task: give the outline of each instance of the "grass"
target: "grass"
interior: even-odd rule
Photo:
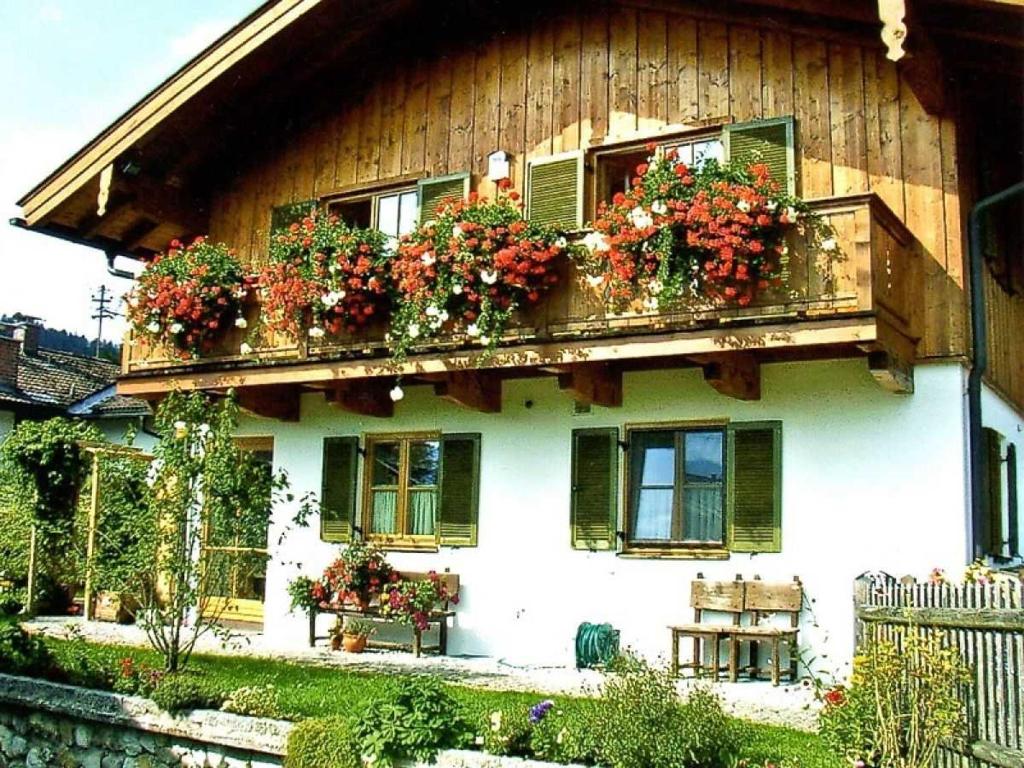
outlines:
[[[297,720],[312,717],[344,716],[372,707],[379,696],[383,685],[394,674],[357,672],[337,668],[263,658],[196,654],[188,667],[207,684],[226,692],[245,686],[272,684],[278,689],[280,706],[288,718]],[[835,759],[816,735],[776,726],[737,720],[735,724],[740,733],[741,757],[747,760],[751,768],[764,766],[765,762],[799,757],[799,768],[835,768]],[[150,649],[47,638],[46,643],[62,667],[74,666],[84,653],[93,664],[107,670],[119,669],[121,660],[129,656],[138,664],[161,667],[161,658]],[[501,706],[521,706],[525,709],[550,696],[538,693],[497,691],[454,685],[450,689],[473,722],[483,722],[488,714]],[[576,698],[556,697],[562,706],[571,707]]]

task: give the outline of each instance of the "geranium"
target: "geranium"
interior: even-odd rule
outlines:
[[[684,302],[748,306],[766,289],[781,286],[788,233],[798,227],[835,251],[836,241],[802,201],[783,192],[765,164],[721,164],[709,159],[696,168],[687,167],[671,148],[661,155],[651,146],[652,157],[638,166],[629,191],[617,193],[610,202],[601,202],[592,232],[583,241],[588,254],[583,261],[583,278],[590,287],[602,290],[613,305],[622,309],[639,300],[649,310],[669,308]]]
[[[288,583],[287,591],[291,599],[291,610],[300,610],[307,611],[329,601],[331,594],[331,587],[324,579],[314,579],[304,576],[300,576]]]
[[[428,620],[432,611],[441,603],[459,604],[459,595],[450,593],[444,581],[438,573],[430,571],[426,580],[408,581],[398,581],[388,586],[381,598],[381,613],[413,626],[422,632],[430,626]]]
[[[387,587],[398,580],[398,576],[387,561],[382,551],[371,545],[356,543],[346,548],[339,557],[324,570],[323,581],[328,589],[333,592],[338,603],[348,600],[352,602],[368,603],[373,596],[381,594]]]
[[[268,328],[299,338],[305,335],[318,339],[329,332],[355,331],[386,311],[388,300],[388,272],[391,261],[386,236],[375,230],[350,227],[337,217],[313,213],[301,220],[271,234],[270,262],[262,271],[259,278],[264,322]]]
[[[569,246],[553,229],[533,225],[524,220],[517,193],[507,191],[508,183],[501,184],[496,201],[471,194],[468,200],[450,200],[438,206],[435,218],[401,239],[393,271],[397,310],[392,319],[390,336],[395,358],[402,358],[413,344],[450,329],[464,332],[473,341],[493,349],[502,337],[515,310],[537,302],[545,291],[559,279],[555,270],[558,258]]]
[[[241,303],[250,288],[234,251],[221,244],[213,244],[203,237],[198,237],[186,247],[175,239],[167,251],[150,261],[126,297],[128,318],[136,334],[159,344],[173,346],[183,358],[195,357],[210,350],[221,332],[235,325],[240,316]]]

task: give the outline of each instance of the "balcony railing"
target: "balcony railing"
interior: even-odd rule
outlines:
[[[779,328],[811,327],[823,320],[862,317],[883,325],[912,347],[920,335],[921,257],[914,237],[891,210],[874,194],[811,200],[812,208],[835,229],[839,254],[815,252],[803,241],[792,242],[783,285],[762,295],[756,303],[746,307],[699,307],[683,310],[614,312],[577,277],[571,264],[564,267],[561,283],[537,306],[523,313],[501,344],[504,349],[524,345],[564,344],[577,340],[618,339],[668,333],[701,336],[727,328],[744,328],[744,338],[756,338],[758,333],[779,333]],[[123,374],[130,375],[181,370],[265,367],[287,363],[387,358],[384,325],[353,335],[347,334],[315,340],[269,336],[261,340],[248,339],[244,330],[231,330],[214,352],[197,360],[183,360],[129,336],[123,356]],[[441,357],[474,349],[467,338],[455,335],[433,340],[410,356]],[[246,308],[251,328],[259,310],[256,304]],[[252,347],[251,354],[239,354],[243,341]]]

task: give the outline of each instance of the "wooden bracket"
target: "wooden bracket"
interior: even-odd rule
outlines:
[[[299,422],[300,408],[300,391],[297,386],[289,385],[267,385],[269,386],[243,387],[236,389],[236,396],[240,408],[259,416],[291,422]]]
[[[356,414],[381,418],[391,418],[394,414],[394,403],[389,395],[388,386],[392,383],[390,379],[360,379],[340,383],[325,392],[325,396],[328,402],[339,408]]]
[[[886,55],[889,60],[899,63],[899,70],[927,113],[940,114],[945,110],[946,102],[943,68],[937,48],[925,28],[912,3],[908,0],[878,0],[878,12],[882,25],[881,38],[887,49]]]
[[[501,377],[490,372],[458,371],[449,374],[445,380],[434,385],[435,394],[442,398],[474,410],[489,413],[501,412],[502,398]]]
[[[713,358],[702,365],[705,381],[721,394],[742,400],[759,400],[761,396],[760,366],[755,356],[749,353],[736,352]]]
[[[868,364],[871,375],[880,386],[887,391],[897,394],[914,394],[914,384],[913,365],[891,352],[883,350],[877,350],[868,353]]]
[[[582,405],[596,405],[606,407],[621,407],[623,399],[622,371],[607,364],[573,365],[568,371],[559,373],[558,378],[559,389],[571,392],[575,400]]]

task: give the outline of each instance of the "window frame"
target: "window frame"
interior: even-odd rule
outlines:
[[[381,198],[400,195],[408,193],[413,193],[417,195],[417,209],[415,219],[418,225],[419,215],[418,176],[404,176],[384,182],[376,182],[346,187],[322,196],[318,201],[318,205],[329,215],[334,213],[337,206],[345,204],[369,201],[370,205],[370,228],[378,231],[379,207],[379,202]]]
[[[622,482],[623,538],[622,554],[626,556],[648,556],[689,557],[711,559],[723,559],[729,556],[728,544],[729,534],[728,528],[729,458],[728,440],[730,424],[729,420],[701,420],[694,421],[629,424],[625,425],[626,460],[621,463]],[[632,464],[636,455],[632,453],[634,434],[645,432],[673,432],[676,454],[674,458],[673,509],[673,528],[677,526],[676,515],[680,526],[685,524],[682,488],[685,484],[685,451],[678,451],[679,435],[689,432],[705,432],[718,430],[722,436],[722,532],[720,541],[682,540],[667,541],[651,540],[634,540],[632,533],[633,521],[633,501]]]
[[[372,433],[363,435],[363,460],[362,497],[359,503],[358,514],[363,540],[389,550],[422,550],[435,551],[439,549],[440,526],[440,494],[443,457],[443,434],[438,431],[422,431],[420,432]],[[409,470],[410,447],[413,443],[435,441],[439,443],[438,482],[434,487],[436,498],[432,535],[416,535],[403,533],[408,530]],[[396,530],[402,533],[382,534],[372,532],[373,501],[374,495],[373,471],[374,448],[378,443],[399,443],[399,471],[396,507]]]

